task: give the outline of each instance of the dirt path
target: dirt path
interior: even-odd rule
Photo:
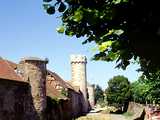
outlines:
[[[128,120],[125,116],[116,114],[108,114],[109,118],[112,120]]]
[[[126,118],[126,117],[122,115],[113,114],[109,114],[95,113],[90,113],[85,116],[79,118],[76,120],[129,120],[127,119]]]

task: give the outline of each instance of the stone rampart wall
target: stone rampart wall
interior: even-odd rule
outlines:
[[[29,89],[29,85],[26,83],[21,83],[9,80],[6,80],[0,79],[0,120],[38,120],[38,117],[34,107],[33,108],[33,104],[31,94]]]
[[[132,113],[133,114],[132,119],[133,120],[144,120],[145,114],[145,107],[141,104],[136,103],[134,102],[130,102],[128,108],[127,112]]]
[[[57,101],[55,99],[48,97],[47,98],[47,116],[46,114],[47,119],[45,120],[71,120],[80,116],[81,114],[82,116],[83,111],[82,106],[83,108],[82,101],[82,96],[78,93],[74,92],[76,91],[70,90],[69,91],[69,99],[65,100],[62,99]]]

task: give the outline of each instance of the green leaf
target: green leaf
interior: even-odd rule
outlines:
[[[100,52],[104,52],[106,49],[112,45],[113,41],[107,41],[105,42],[104,42],[100,45],[98,47]]]
[[[74,34],[74,32],[66,30],[65,33],[65,34],[69,36],[73,36]]]
[[[43,2],[51,2],[53,0],[43,0]]]
[[[61,26],[59,27],[55,30],[59,33],[64,33],[65,29],[64,26]]]
[[[62,2],[61,2],[59,7],[58,10],[60,12],[64,12],[66,8],[66,5]]]
[[[117,59],[118,55],[119,55],[118,52],[114,53],[115,52],[109,52],[107,56],[108,57],[112,60],[112,61]]]
[[[47,13],[51,15],[55,13],[55,7],[54,6],[50,6],[47,10]]]
[[[43,4],[43,8],[46,10],[52,5],[49,4]]]
[[[78,22],[80,22],[82,20],[83,16],[83,11],[79,10],[78,10],[76,11],[75,12],[73,18],[72,16],[73,21]]]
[[[118,4],[123,1],[121,0],[113,0],[114,5],[115,4]]]
[[[57,0],[57,2],[61,2],[61,0]]]
[[[114,30],[114,34],[120,35],[124,33],[124,31],[120,29],[118,30]]]

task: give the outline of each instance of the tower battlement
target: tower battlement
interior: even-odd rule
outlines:
[[[87,59],[86,56],[82,55],[71,55],[70,57],[71,63],[87,63]]]

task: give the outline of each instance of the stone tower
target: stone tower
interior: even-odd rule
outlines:
[[[89,85],[89,83],[87,87],[88,89],[89,103],[91,108],[94,108],[95,104],[95,100],[94,91],[94,85]]]
[[[47,72],[46,65],[48,61],[46,60],[42,60],[38,58],[31,57],[27,57],[22,59],[21,64],[23,64],[23,70],[24,76],[23,76],[25,81],[28,81],[30,85],[30,89],[33,101],[34,108],[36,111],[38,115],[38,120],[45,120],[45,116],[44,116],[47,103],[46,102],[46,74]]]
[[[84,99],[83,104],[83,112],[88,112],[88,107],[87,92],[87,81],[86,68],[87,60],[85,56],[83,55],[71,55],[71,61],[72,77],[72,82],[73,86],[78,86],[80,90],[83,95]]]

